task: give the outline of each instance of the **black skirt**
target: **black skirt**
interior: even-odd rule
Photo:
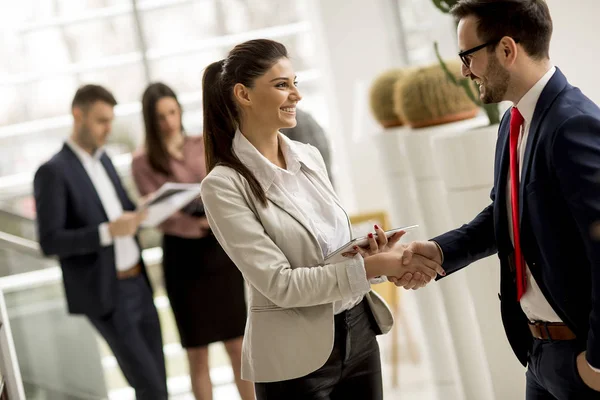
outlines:
[[[247,314],[244,292],[244,281],[240,272],[221,247],[213,235],[198,239],[189,239],[164,234],[163,241],[163,268],[166,289],[179,331],[182,346],[186,348],[204,346],[214,342],[225,341],[243,336]]]

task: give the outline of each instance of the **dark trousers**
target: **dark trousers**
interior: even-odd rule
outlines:
[[[108,343],[126,379],[134,389],[138,400],[157,400],[167,399],[166,371],[163,350],[163,343],[157,311],[154,305],[151,291],[146,280],[141,274],[136,277],[118,281],[118,300],[115,310],[111,314],[101,318],[89,317],[91,322]]]
[[[592,390],[584,384],[577,370],[576,357],[584,350],[585,346],[575,340],[563,341],[554,341],[534,339],[533,347],[529,357],[528,368],[526,375],[526,400],[585,400],[600,399],[600,393]]]
[[[257,400],[346,400],[350,399],[371,400],[383,400],[383,394],[381,368],[379,348],[376,339],[376,325],[366,300],[363,300],[360,304],[347,311],[335,316],[335,340],[332,352],[326,363],[319,369],[303,377],[285,381],[266,383],[255,383]]]

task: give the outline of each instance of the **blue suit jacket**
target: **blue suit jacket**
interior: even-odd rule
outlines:
[[[115,307],[117,296],[117,283],[114,246],[101,247],[98,229],[99,225],[108,219],[96,190],[84,167],[73,151],[66,145],[55,156],[39,168],[34,177],[34,193],[36,202],[38,235],[42,251],[47,255],[57,255],[60,260],[69,313],[101,316],[109,314]],[[134,211],[135,206],[128,197],[115,169],[108,156],[105,154],[101,156],[101,162],[114,186],[124,211]]]
[[[555,311],[577,336],[582,348],[587,350],[587,359],[594,367],[600,367],[600,242],[592,239],[591,228],[595,221],[600,221],[600,109],[578,89],[570,85],[558,68],[538,100],[532,120],[524,157],[519,195],[521,245],[524,256],[541,290]],[[513,349],[522,364],[526,365],[532,338],[527,325],[527,320],[516,298],[516,290],[513,249],[509,235],[506,196],[507,179],[509,168],[509,129],[510,113],[506,112],[501,122],[496,148],[494,186],[491,195],[492,203],[467,225],[433,239],[441,246],[445,258],[443,266],[450,274],[477,260],[497,252],[501,262],[501,282],[500,295],[502,316],[506,334]]]

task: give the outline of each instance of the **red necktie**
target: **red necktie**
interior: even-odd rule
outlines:
[[[519,224],[519,159],[518,144],[521,127],[524,121],[523,117],[517,108],[513,107],[511,111],[510,130],[510,162],[511,194],[512,220],[514,244],[516,271],[517,293],[517,300],[520,300],[526,289],[525,262],[521,249],[520,241]]]

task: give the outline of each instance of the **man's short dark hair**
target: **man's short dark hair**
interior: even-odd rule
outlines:
[[[88,84],[79,88],[76,93],[73,99],[72,104],[72,108],[78,107],[86,110],[90,106],[96,102],[101,101],[109,104],[114,107],[117,103],[117,102],[113,95],[108,90],[101,86],[97,85]]]
[[[549,58],[549,49],[553,26],[549,10],[545,0],[460,0],[449,12],[458,20],[472,16],[478,20],[477,34],[484,43],[493,40],[499,40],[505,36],[511,37],[520,43],[531,58],[538,60]]]

